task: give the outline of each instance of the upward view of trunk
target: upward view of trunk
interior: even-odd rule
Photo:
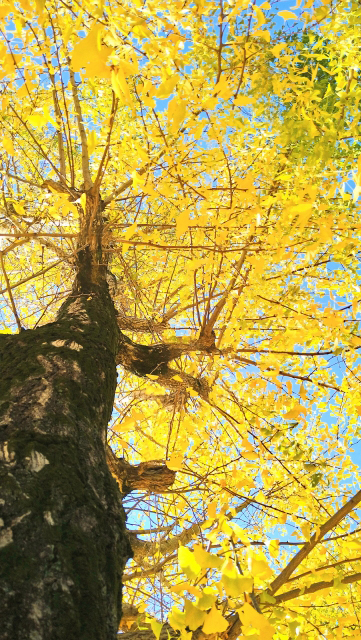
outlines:
[[[112,411],[116,382],[116,360],[119,338],[115,312],[105,277],[105,267],[93,260],[97,250],[89,245],[78,253],[78,271],[72,292],[61,308],[55,322],[19,334],[0,337],[1,376],[0,381],[1,492],[0,499],[0,639],[6,640],[115,640],[121,612],[121,579],[124,566],[131,553],[125,528],[120,492],[107,467],[105,446],[107,425]]]

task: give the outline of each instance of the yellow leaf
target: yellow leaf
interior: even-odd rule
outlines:
[[[16,91],[18,98],[22,98],[28,96],[29,94],[29,90],[25,81],[20,88]]]
[[[207,568],[222,568],[223,560],[214,554],[212,554],[204,550],[202,546],[198,544],[194,546],[194,555],[197,562],[201,567],[202,569]]]
[[[232,531],[235,535],[241,542],[244,546],[249,546],[250,543],[245,531],[245,530],[241,528],[238,524],[234,522],[230,522],[230,526],[232,530]]]
[[[287,46],[286,43],[277,43],[271,50],[272,54],[277,58],[279,57],[281,51]]]
[[[121,445],[123,449],[129,448],[129,444],[124,440],[120,438],[117,438],[117,443]]]
[[[253,8],[254,11],[256,15],[257,21],[257,25],[255,26],[259,27],[266,23],[266,19],[262,11],[259,6],[254,5]]]
[[[13,5],[7,2],[1,5],[0,6],[0,19],[4,19],[12,10],[13,12]]]
[[[192,585],[188,582],[184,582],[179,584],[178,584],[171,587],[170,590],[173,593],[180,593],[184,591],[188,591],[190,594],[198,598],[202,598],[202,592],[197,588]],[[213,605],[211,605],[207,608],[209,608]]]
[[[178,375],[174,375],[173,377],[172,375],[172,379],[179,382],[183,382],[182,378]]]
[[[307,408],[299,404],[296,404],[291,410],[287,412],[284,416],[285,419],[298,419],[301,413],[307,414],[308,411]]]
[[[301,398],[303,401],[307,400],[307,393],[305,388],[302,382],[300,389],[299,394]]]
[[[173,75],[161,83],[156,92],[156,96],[160,99],[165,99],[169,97],[171,95],[180,79],[178,75]]]
[[[216,601],[217,597],[211,587],[205,587],[203,590],[202,595],[198,598],[196,603],[198,608],[207,611],[212,608]]]
[[[168,115],[169,119],[172,119],[173,121],[172,131],[176,131],[179,126],[184,119],[186,114],[187,103],[183,100],[176,96],[168,103],[168,109],[167,107]]]
[[[333,314],[329,314],[327,317],[323,318],[323,322],[327,327],[332,328],[339,328],[343,323],[343,317],[335,313]]]
[[[96,77],[107,78],[111,77],[111,67],[106,64],[110,54],[112,53],[112,48],[101,44],[102,28],[100,24],[95,24],[89,32],[87,36],[79,41],[73,48],[71,60],[73,70],[78,72],[85,67],[86,76],[90,78]]]
[[[255,100],[253,97],[244,95],[239,95],[234,101],[235,106],[243,107],[244,106],[251,104],[255,102]]]
[[[186,626],[192,631],[194,631],[203,624],[206,616],[206,612],[200,609],[191,602],[185,598],[185,618]]]
[[[187,210],[184,210],[176,219],[176,237],[179,238],[187,231],[190,225],[190,221],[189,214]]]
[[[266,558],[262,551],[255,551],[252,549],[248,549],[248,563],[249,569],[253,576],[265,580],[272,577],[273,573],[269,566]]]
[[[163,625],[163,624],[164,623],[160,622],[154,618],[153,617],[150,621],[150,625],[156,639],[157,640],[159,640],[160,635]]]
[[[298,20],[298,18],[296,14],[292,12],[287,10],[285,10],[278,12],[279,13],[277,14],[285,20]]]
[[[226,560],[222,568],[222,573],[221,582],[222,582],[227,595],[231,597],[238,597],[244,592],[251,592],[253,588],[253,579],[249,577],[242,576],[236,566],[232,560]]]
[[[146,374],[146,378],[147,377],[151,380],[157,380],[159,376],[157,375],[150,374]]]
[[[310,539],[311,533],[311,527],[310,523],[305,523],[301,525],[300,528],[304,537],[307,541]]]
[[[234,91],[233,87],[229,85],[227,76],[221,76],[221,77],[217,84],[215,85],[214,90],[217,95],[221,98],[225,100],[227,100],[230,98]]]
[[[169,623],[173,629],[182,631],[181,630],[185,629],[186,625],[185,620],[185,613],[179,610],[177,607],[173,606],[169,615],[168,618]]]
[[[116,71],[114,70],[111,71],[111,81],[114,92],[119,99],[125,104],[131,104],[131,96],[127,82],[123,72],[120,67]]]
[[[269,31],[267,30],[256,30],[253,35],[256,37],[259,37],[265,40],[266,42],[270,42],[271,38],[271,35]]]
[[[167,461],[166,462],[167,467],[172,470],[178,470],[182,469],[183,463],[183,455],[181,454],[172,453],[170,456],[169,460]]]
[[[245,628],[250,627],[256,629],[260,632],[260,637],[264,640],[272,640],[273,636],[275,632],[275,628],[270,624],[266,617],[259,613],[249,604],[245,603],[239,613],[242,624]]]
[[[136,233],[137,229],[137,223],[135,223],[126,229],[126,230],[123,235],[126,240],[128,240]]]
[[[9,155],[14,156],[15,154],[15,153],[12,140],[9,138],[3,138],[2,145],[5,150]]]
[[[229,625],[228,622],[217,608],[214,605],[211,610],[207,615],[204,623],[202,629],[205,634],[212,634],[225,632]]]
[[[217,503],[218,502],[214,501],[208,504],[207,510],[208,518],[213,519],[217,518],[216,517],[217,507]]]
[[[95,130],[92,130],[89,134],[87,139],[89,156],[91,156],[95,150],[97,143],[97,138]]]
[[[132,173],[133,185],[137,187],[137,186],[141,187],[144,186],[146,177],[140,174],[138,171],[134,170]]]
[[[193,553],[186,547],[180,546],[178,550],[178,559],[179,565],[183,573],[185,573],[190,580],[196,578],[201,570],[201,566],[197,562]]]
[[[268,541],[268,550],[272,558],[277,558],[279,554],[279,540],[275,539]]]

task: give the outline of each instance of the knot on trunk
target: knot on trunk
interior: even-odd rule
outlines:
[[[122,458],[118,458],[113,452],[110,447],[107,447],[107,461],[110,471],[119,484],[121,492],[125,495],[133,491],[146,491],[150,493],[163,493],[175,482],[176,473],[167,467],[163,461],[158,460],[143,462],[137,465],[132,465]]]

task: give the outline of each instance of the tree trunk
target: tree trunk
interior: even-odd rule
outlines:
[[[73,291],[60,310],[56,322],[16,335],[0,336],[1,377],[0,382],[0,483],[0,639],[6,640],[115,640],[121,613],[121,579],[124,566],[131,553],[125,527],[125,519],[119,490],[107,467],[105,449],[107,425],[112,411],[116,382],[116,357],[119,341],[115,310],[105,281],[105,267],[94,268],[93,253],[89,248],[80,251],[78,273]]]

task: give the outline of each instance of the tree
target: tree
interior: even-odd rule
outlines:
[[[1,4],[2,194],[1,225],[1,403],[1,638],[112,640],[118,631],[123,586],[123,640],[179,635],[183,638],[283,638],[354,637],[359,627],[359,471],[350,453],[358,440],[361,399],[359,383],[359,195],[361,176],[359,142],[359,4],[351,2],[312,4],[281,12],[275,2],[249,5],[243,0],[120,2],[23,0]]]

